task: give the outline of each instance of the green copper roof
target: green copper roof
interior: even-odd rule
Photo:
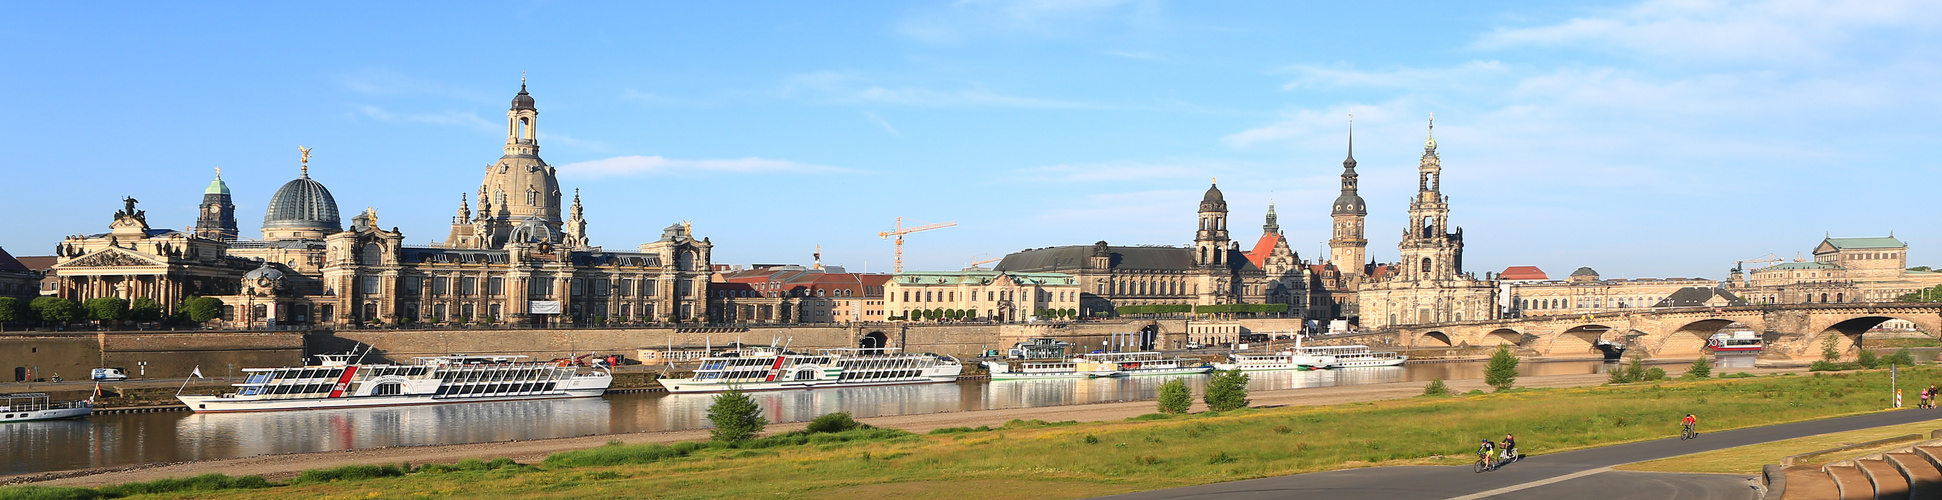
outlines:
[[[1809,261],[1811,262],[1790,262],[1762,268],[1759,270],[1807,270],[1830,269],[1842,269],[1841,266],[1831,264]]]
[[[220,177],[216,177],[205,190],[205,194],[218,194],[229,195],[230,191],[226,184],[222,181]]]
[[[1893,237],[1872,237],[1868,238],[1827,238],[1826,241],[1831,245],[1839,249],[1905,248],[1906,244]]]

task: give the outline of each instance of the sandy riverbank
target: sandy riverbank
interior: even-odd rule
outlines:
[[[487,459],[506,457],[525,463],[536,463],[551,453],[599,446],[611,440],[633,443],[657,443],[707,439],[708,430],[689,430],[600,435],[524,441],[385,448],[279,455],[53,472],[0,477],[0,484],[29,484],[79,486],[96,486],[220,472],[231,475],[261,475],[272,480],[290,479],[303,470],[359,464],[399,463],[449,463],[470,458]],[[872,425],[921,433],[944,427],[998,426],[1013,419],[1072,420],[1087,422],[1119,420],[1155,411],[1152,401],[1140,401],[1030,408],[1003,409],[876,417],[861,420]],[[1405,398],[1421,394],[1423,382],[1392,383],[1254,392],[1250,396],[1256,407],[1323,405]],[[1609,378],[1602,373],[1519,377],[1519,387],[1576,387],[1600,385]],[[1481,380],[1458,380],[1446,382],[1454,390],[1488,389]],[[783,432],[803,428],[803,423],[771,424],[769,432]],[[1761,369],[1744,371],[1766,373],[1798,369]]]

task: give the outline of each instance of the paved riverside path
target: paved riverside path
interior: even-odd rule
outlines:
[[[1579,497],[1616,498],[1753,498],[1753,490],[1744,476],[1713,474],[1682,474],[1610,471],[1611,466],[1806,436],[1942,419],[1942,412],[1906,409],[1860,415],[1717,432],[1704,432],[1705,416],[1701,415],[1701,434],[1697,439],[1682,441],[1678,437],[1528,457],[1493,471],[1475,474],[1471,465],[1374,467],[1282,476],[1117,495],[1103,498],[1119,500],[1166,499],[1260,499],[1277,498],[1384,499],[1566,498]],[[1542,442],[1542,436],[1520,435],[1521,444]],[[1667,434],[1677,433],[1676,423],[1667,422]]]

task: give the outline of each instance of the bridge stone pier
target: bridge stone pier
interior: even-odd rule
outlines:
[[[1942,334],[1942,304],[1885,302],[1879,303],[1806,304],[1655,309],[1566,316],[1552,316],[1400,326],[1393,330],[1399,344],[1415,348],[1511,345],[1547,356],[1596,355],[1594,343],[1600,340],[1629,346],[1630,352],[1643,352],[1649,357],[1699,357],[1708,337],[1736,321],[1761,335],[1766,346],[1763,359],[1820,359],[1824,340],[1835,338],[1835,349],[1847,358],[1859,354],[1855,347],[1864,332],[1890,319],[1906,319],[1931,336]]]

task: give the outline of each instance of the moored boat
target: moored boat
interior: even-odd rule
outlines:
[[[802,354],[774,347],[758,347],[721,353],[704,359],[690,378],[661,380],[662,385],[672,393],[704,393],[732,390],[753,391],[954,382],[962,372],[963,364],[953,357],[928,353],[916,354],[904,353],[895,348],[861,349],[820,349],[814,354]]]
[[[177,395],[178,399],[198,413],[277,411],[593,397],[601,396],[612,383],[611,374],[604,371],[580,372],[577,368],[556,363],[526,361],[527,356],[471,356],[459,355],[413,358],[412,365],[362,364],[352,359],[356,354],[321,355],[319,365],[275,368],[246,368],[246,382],[232,384],[238,391],[216,395]]]
[[[1730,333],[1721,332],[1713,334],[1707,341],[1706,347],[1716,353],[1736,353],[1759,352],[1763,350],[1762,338],[1750,330],[1744,330]]]
[[[52,402],[48,394],[42,393],[18,393],[0,395],[0,423],[71,418],[86,416],[92,413],[92,404],[88,401]]]
[[[1172,375],[1203,374],[1212,371],[1215,367],[1201,364],[1197,361],[1177,358],[1163,358],[1159,352],[1131,352],[1127,353],[1095,353],[1075,356],[1074,361],[1083,360],[1087,362],[1113,364],[1119,373],[1128,376]]]
[[[1381,367],[1392,366],[1400,366],[1406,362],[1407,356],[1399,353],[1386,351],[1372,351],[1367,345],[1352,345],[1348,346],[1316,346],[1295,348],[1296,353],[1314,356],[1332,358],[1333,362],[1327,365],[1328,368]]]
[[[1332,357],[1301,354],[1292,349],[1264,354],[1235,353],[1229,356],[1229,362],[1212,364],[1217,371],[1239,370],[1246,371],[1307,370],[1318,370],[1326,368],[1335,362]]]
[[[1082,357],[1079,361],[1056,360],[1022,361],[989,360],[982,362],[989,372],[992,380],[1015,380],[1060,379],[1112,377],[1119,375],[1116,364],[1108,363],[1084,362]]]

